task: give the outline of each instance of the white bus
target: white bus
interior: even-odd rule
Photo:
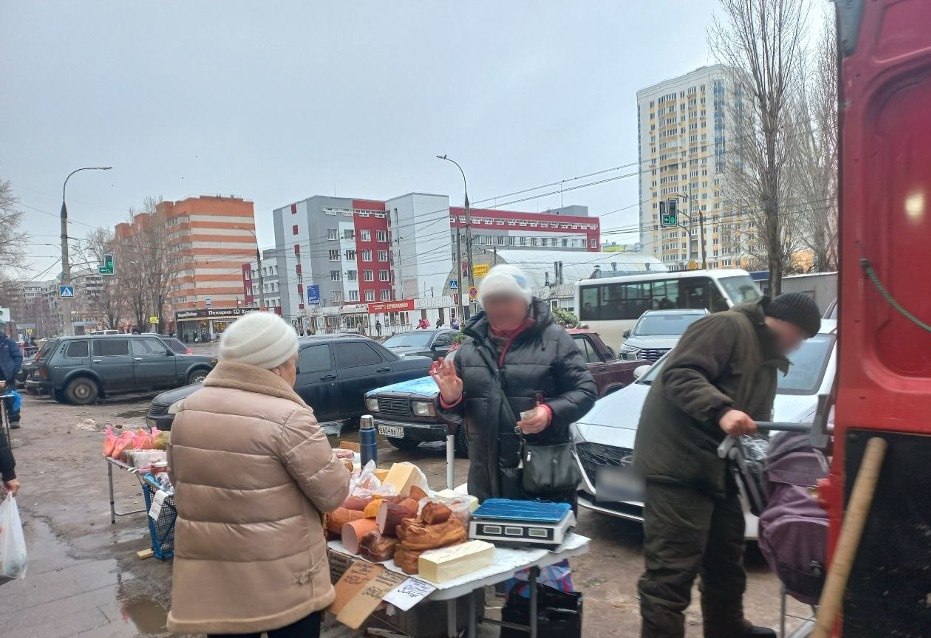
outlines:
[[[598,332],[606,343],[616,350],[621,345],[623,333],[634,326],[638,318],[647,310],[676,309],[707,309],[711,312],[725,310],[735,304],[758,299],[761,295],[760,289],[746,271],[737,269],[715,269],[630,275],[583,280],[576,284],[575,306],[581,323]]]

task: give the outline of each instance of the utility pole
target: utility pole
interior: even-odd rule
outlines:
[[[68,239],[68,213],[66,203],[66,189],[69,179],[77,172],[88,170],[109,170],[113,167],[84,167],[73,170],[64,180],[62,192],[62,203],[60,217],[61,263],[62,267],[61,286],[69,286],[71,282]],[[71,317],[72,303],[72,297],[61,297],[63,331],[64,335],[73,335],[74,329]]]
[[[462,269],[461,246],[461,235],[460,228],[457,221],[455,232],[455,238],[456,244],[455,248],[456,268],[456,280],[459,300],[457,304],[457,315],[461,324],[464,317],[463,309],[464,303]]]
[[[444,154],[435,156],[439,159],[451,162],[457,166],[462,176],[464,184],[464,206],[466,222],[466,256],[468,271],[467,275],[469,290],[474,286],[472,239],[472,229],[470,205],[467,188],[467,180],[463,168],[455,161]],[[471,301],[469,301],[464,319],[470,318],[471,312]],[[460,294],[462,294],[461,286],[460,284]],[[469,294],[467,289],[466,294]]]
[[[704,219],[703,212],[699,209],[699,228],[701,256],[702,265],[702,269],[707,269],[706,251],[705,240]]]

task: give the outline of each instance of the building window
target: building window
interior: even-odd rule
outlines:
[[[519,245],[522,246],[526,246],[527,244],[527,238],[523,236],[519,238]]]
[[[297,214],[297,207],[296,203],[290,205],[291,214]]]
[[[589,243],[591,248],[596,248],[597,246],[597,240],[592,239]]]
[[[332,281],[339,281],[341,278],[341,271],[337,270],[331,270],[330,273],[330,277]]]
[[[533,247],[536,247],[538,242],[537,238],[536,237],[532,237],[531,240],[531,244],[529,244]]]
[[[362,261],[367,262],[371,262],[372,260],[372,250],[368,249],[362,251]]]
[[[389,271],[385,270],[380,270],[379,273],[379,280],[383,282],[385,282],[389,281]]]
[[[363,229],[362,231],[361,229],[361,241],[366,242],[372,241],[371,240],[371,232],[372,231]]]
[[[355,261],[356,259],[356,251],[351,249],[346,251],[345,256],[346,260],[351,261]]]
[[[342,293],[341,291],[337,291],[332,294],[332,299],[334,303],[341,303],[342,301]]]
[[[504,245],[505,243],[505,238],[503,235],[499,235],[498,237],[497,235],[496,241],[497,245]]]
[[[347,271],[347,279],[350,281],[357,281],[358,277],[358,271],[356,270],[351,270]]]
[[[385,230],[376,230],[376,241],[379,242],[386,242],[388,241],[387,236],[387,231]]]
[[[327,239],[330,240],[338,240],[338,229],[334,228],[330,228],[328,229],[327,230]]]
[[[344,229],[343,238],[347,240],[354,240],[355,238],[355,233],[354,229]]]
[[[387,262],[388,260],[388,251],[386,250],[379,250],[378,253],[378,261],[381,262]]]
[[[364,269],[363,274],[364,281],[369,282],[375,281],[374,280],[374,271],[372,270],[365,270]]]
[[[383,289],[381,292],[381,299],[382,301],[386,301],[390,300],[391,294],[391,290],[389,289]]]
[[[366,290],[365,293],[365,301],[370,302],[375,301],[375,291],[373,290]]]
[[[359,299],[359,291],[354,289],[349,291],[349,301],[358,301]]]
[[[292,227],[292,234],[294,235],[298,235],[299,233],[299,226],[296,224],[295,223]]]
[[[546,247],[548,246],[548,239],[545,237],[544,236],[541,240],[541,246]]]
[[[340,257],[340,251],[337,249],[333,249],[329,250],[329,260],[332,261],[339,261]]]
[[[507,245],[512,246],[516,245],[515,244],[515,237],[511,236],[508,236],[507,241]]]

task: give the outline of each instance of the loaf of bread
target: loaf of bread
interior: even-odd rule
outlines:
[[[420,551],[439,548],[465,541],[467,537],[467,531],[462,521],[457,518],[453,518],[445,522],[433,525],[426,524],[416,519],[405,519],[398,527],[397,531],[398,537],[402,542],[403,548]]]

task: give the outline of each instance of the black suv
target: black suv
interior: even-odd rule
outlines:
[[[423,377],[428,374],[433,361],[425,357],[399,357],[378,343],[364,336],[344,335],[326,335],[300,338],[295,391],[314,411],[319,422],[346,420],[361,415],[365,409],[364,396],[368,391],[380,386]],[[181,401],[201,386],[194,385],[163,393],[154,398],[146,418],[148,424],[169,431],[172,421]]]
[[[216,362],[212,356],[179,354],[166,345],[157,335],[134,335],[122,334],[61,337],[49,341],[39,353],[25,382],[27,389],[50,394],[58,401],[86,405],[94,402],[99,398],[118,394],[165,389],[202,381]]]

